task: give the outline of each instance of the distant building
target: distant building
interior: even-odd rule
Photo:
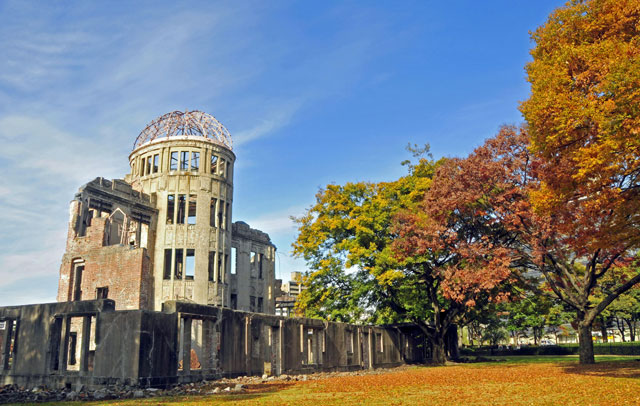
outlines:
[[[282,295],[276,297],[275,311],[276,315],[291,317],[295,316],[295,305],[297,298],[306,287],[303,283],[303,274],[300,272],[292,272],[290,282],[283,282],[281,289]]]

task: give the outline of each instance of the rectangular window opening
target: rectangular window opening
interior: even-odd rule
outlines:
[[[186,250],[185,273],[185,279],[192,280],[194,279],[195,271],[195,250],[193,249],[188,249]]]
[[[173,224],[175,208],[175,195],[168,195],[167,200],[167,206],[166,223],[169,224]]]
[[[225,217],[226,215],[226,220],[225,224],[227,229],[231,229],[231,222],[230,224],[231,219],[230,208],[230,204],[228,203],[226,203],[225,208],[226,206]]]
[[[71,332],[69,335],[69,345],[68,364],[73,366],[76,365],[77,361],[76,355],[77,351],[77,332]]]
[[[258,254],[257,259],[258,257],[258,277],[259,279],[263,279],[263,254]]]
[[[173,171],[177,170],[178,168],[178,152],[176,151],[172,152],[171,151],[170,164],[170,170]]]
[[[200,153],[198,152],[192,152],[191,157],[191,171],[198,171],[199,169],[199,165]]]
[[[152,173],[152,164],[151,160],[152,158],[150,155],[146,160],[146,164],[145,175],[148,175]]]
[[[139,174],[140,176],[144,176],[144,170],[146,165],[145,164],[145,159],[147,158],[142,158],[141,161],[141,165],[139,169]]]
[[[210,209],[210,227],[216,227],[216,205],[217,199],[213,198],[211,198]]]
[[[218,208],[218,216],[217,227],[222,228],[224,229],[223,216],[224,205],[221,201]]]
[[[212,154],[211,157],[210,173],[213,174],[217,174],[217,170],[218,158],[217,156]]]
[[[214,281],[215,279],[215,253],[214,251],[210,251],[208,255],[208,280],[210,281]]]
[[[218,253],[218,258],[217,269],[218,267],[217,274],[217,280],[218,282],[222,282],[223,267],[222,258],[222,254],[220,253]]]
[[[263,311],[263,299],[262,297],[258,297],[257,300],[257,311],[258,313],[262,313]]]
[[[233,294],[232,292],[230,300],[231,304],[231,309],[237,309],[237,294]]]
[[[183,271],[183,249],[176,249],[175,252],[174,268],[175,272],[175,279],[182,279]]]
[[[189,170],[189,151],[180,151],[180,170],[185,171]]]
[[[220,160],[218,166],[218,174],[223,177],[226,177],[226,162],[224,158],[220,158]]]
[[[186,195],[182,194],[179,194],[178,197],[177,213],[176,224],[184,224],[185,222],[186,206]]]
[[[81,300],[82,292],[81,288],[82,286],[82,276],[84,269],[84,263],[74,263],[74,282],[73,301],[77,301]]]
[[[171,276],[171,265],[172,249],[165,249],[164,254],[164,275],[163,275],[165,280],[169,280]]]
[[[158,173],[159,171],[159,154],[155,154],[153,157],[153,173]]]
[[[196,224],[196,216],[197,196],[195,195],[189,195],[188,212],[188,217],[187,224]]]
[[[96,290],[96,299],[107,299],[108,297],[108,287],[97,287]]]
[[[234,247],[232,247],[231,250],[231,265],[230,270],[231,274],[236,274],[237,272],[237,249]]]

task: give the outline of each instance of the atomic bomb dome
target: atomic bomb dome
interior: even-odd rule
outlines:
[[[215,118],[211,115],[198,110],[190,111],[186,110],[185,112],[175,111],[165,114],[155,119],[143,129],[136,139],[133,148],[134,150],[140,146],[147,143],[163,137],[188,136],[198,136],[210,139],[232,150],[232,140],[228,130]]]

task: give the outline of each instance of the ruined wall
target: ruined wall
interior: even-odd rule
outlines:
[[[57,300],[61,302],[79,300],[91,300],[101,298],[115,299],[119,309],[151,309],[153,294],[153,285],[151,257],[148,247],[153,246],[156,211],[153,207],[150,197],[132,189],[130,185],[120,179],[111,181],[101,178],[97,178],[80,188],[70,206],[67,243],[60,270]]]
[[[415,326],[361,326],[310,319],[297,319],[236,311],[218,307],[171,301],[164,303],[162,312],[138,310],[114,311],[117,306],[112,300],[94,300],[10,307],[0,307],[0,321],[6,321],[10,329],[1,330],[4,344],[0,349],[0,385],[13,383],[29,387],[44,385],[59,387],[79,383],[95,388],[107,385],[165,386],[177,383],[215,379],[225,376],[298,374],[322,371],[342,371],[394,366],[409,362],[422,362],[425,358],[419,347],[424,342]]]
[[[145,248],[136,248],[121,245],[103,246],[103,237],[107,218],[94,218],[84,237],[76,237],[68,241],[67,251],[64,255],[61,264],[57,300],[61,302],[76,300],[93,300],[97,298],[97,288],[108,287],[107,298],[115,300],[119,310],[132,309],[151,309],[153,283],[150,259]],[[74,297],[76,284],[76,270],[81,263],[84,268],[81,276],[80,297]]]
[[[266,233],[252,228],[246,223],[240,221],[233,223],[232,231],[232,249],[231,254],[236,265],[230,272],[230,308],[239,310],[269,314],[275,314],[275,298],[279,293],[279,281],[275,279],[275,256],[276,248]]]

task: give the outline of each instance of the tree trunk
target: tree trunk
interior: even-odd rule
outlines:
[[[579,324],[579,360],[580,364],[595,364],[594,353],[592,335],[592,325],[585,323],[581,321]]]
[[[606,320],[603,318],[600,325],[601,327],[601,332],[603,344],[608,342],[608,336],[607,329]]]
[[[447,352],[449,356],[449,359],[455,360],[460,358],[459,347],[457,326],[453,325],[448,329],[446,344],[447,342]]]
[[[636,322],[631,319],[626,319],[626,321],[628,325],[630,333],[630,341],[633,342],[635,341],[635,332],[634,323]]]
[[[436,333],[431,339],[431,363],[438,365],[444,365],[446,361],[445,341],[443,337]]]
[[[621,321],[621,319],[617,317],[615,319],[617,328],[620,333],[622,338],[622,342],[626,342],[625,336],[625,332],[624,321]]]

